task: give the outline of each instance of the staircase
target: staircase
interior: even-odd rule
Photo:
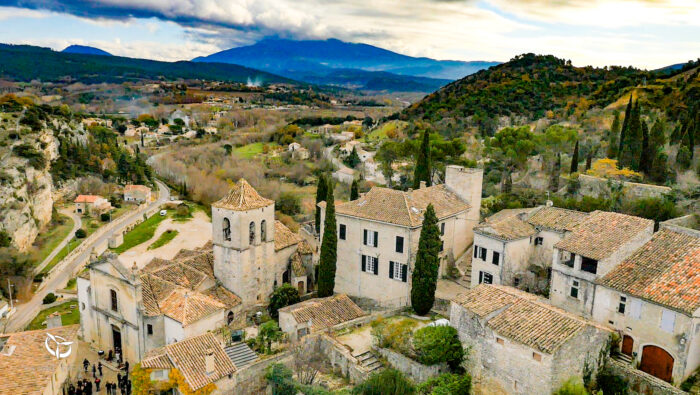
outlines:
[[[631,356],[621,353],[616,353],[612,355],[612,358],[616,360],[626,364],[631,365],[633,361]]]
[[[359,362],[361,366],[365,368],[368,372],[372,373],[378,371],[384,367],[381,361],[370,351],[365,352],[354,356]]]
[[[463,255],[456,259],[456,267],[460,275],[455,281],[459,284],[463,286],[468,289],[471,288],[471,275],[473,250],[473,243],[472,246],[465,251]]]

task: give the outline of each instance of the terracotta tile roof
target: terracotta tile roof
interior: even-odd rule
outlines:
[[[280,221],[276,219],[275,224],[275,235],[274,233],[275,250],[278,251],[296,244],[300,243],[303,239],[299,235],[294,233]]]
[[[600,284],[630,295],[651,301],[691,315],[700,308],[700,232],[687,229],[672,227],[665,227],[660,230],[644,245],[633,254],[599,280]]]
[[[269,206],[274,204],[273,200],[267,199],[262,197],[258,193],[245,179],[241,178],[231,189],[225,197],[211,205],[214,207],[223,208],[236,211],[245,211]]]
[[[444,184],[406,192],[380,187],[374,187],[367,193],[356,200],[336,205],[336,213],[356,217],[375,220],[405,226],[415,227],[422,225],[424,211],[431,202],[434,207],[438,218],[442,219],[466,210],[471,207],[455,194],[448,190]]]
[[[564,250],[590,258],[600,260],[607,258],[625,244],[631,241],[646,229],[653,228],[654,221],[618,213],[599,211],[593,211],[573,231],[555,245],[555,247]]]
[[[75,198],[74,203],[93,203],[99,199],[104,199],[100,196],[94,195],[79,195]]]
[[[537,232],[534,227],[521,219],[520,216],[527,213],[530,209],[510,209],[508,210],[503,210],[486,219],[485,221],[474,227],[474,232],[484,235],[506,240],[514,240],[529,237]]]
[[[312,299],[279,309],[280,313],[291,313],[297,323],[304,323],[311,320],[313,331],[321,330],[345,322],[367,315],[364,311],[357,306],[346,294],[338,294],[336,295],[324,298]]]
[[[481,318],[494,314],[487,320],[487,325],[498,334],[513,341],[520,343],[544,353],[551,354],[573,337],[588,326],[604,330],[609,330],[602,326],[550,305],[536,296],[510,287],[481,284],[476,287],[454,298],[453,302],[472,312]]]
[[[2,352],[0,352],[0,394],[14,394],[18,395],[29,394],[44,394],[61,360],[49,354],[45,347],[46,334],[50,333],[55,336],[60,336],[68,341],[76,341],[79,325],[73,325],[49,329],[12,333],[0,335],[3,338],[8,337]],[[72,348],[73,352],[77,352],[77,344],[73,343]],[[12,352],[9,356],[4,354],[12,348]]]
[[[173,367],[181,372],[190,388],[195,391],[226,376],[235,372],[237,368],[226,354],[223,348],[211,332],[202,335],[188,338],[183,340],[151,351],[147,353],[141,363],[143,368],[162,369]],[[208,352],[212,352],[215,360],[215,370],[213,374],[207,376],[205,358]],[[165,361],[165,357],[169,362],[169,366]]]
[[[198,292],[189,291],[183,288],[176,288],[169,295],[159,302],[160,311],[165,315],[179,322],[184,326],[188,325],[226,308],[224,304],[217,300],[211,297]]]
[[[241,304],[242,303],[241,298],[229,291],[225,288],[221,286],[214,286],[201,293],[221,303],[228,309]]]
[[[588,214],[587,213],[571,210],[555,207],[543,207],[534,212],[528,219],[528,223],[534,226],[559,231],[573,231],[581,222],[585,220]]]
[[[309,242],[304,239],[301,239],[303,240],[299,243],[297,251],[303,255],[313,254],[314,251],[312,247]]]

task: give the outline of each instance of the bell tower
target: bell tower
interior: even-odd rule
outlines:
[[[214,263],[214,275],[229,290],[242,298],[244,310],[257,304],[264,304],[272,291],[275,273],[267,267],[274,264],[275,257],[274,240],[275,219],[274,215],[275,209],[273,200],[264,198],[244,179],[240,179],[224,198],[212,204],[212,227]]]

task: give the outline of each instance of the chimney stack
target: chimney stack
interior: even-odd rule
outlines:
[[[215,362],[214,351],[212,348],[208,348],[205,352],[205,372],[207,376],[212,376],[215,372]]]
[[[426,188],[426,182],[424,181],[420,181],[420,185],[419,189],[423,189]]]

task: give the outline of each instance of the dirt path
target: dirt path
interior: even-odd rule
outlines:
[[[143,267],[154,258],[171,259],[182,249],[194,249],[204,246],[212,237],[211,224],[207,215],[201,211],[196,211],[192,219],[186,222],[176,222],[169,218],[161,222],[155,232],[151,239],[132,248],[119,255],[120,261],[129,268],[135,263],[139,268]],[[166,230],[175,230],[179,232],[175,238],[166,244],[156,249],[148,250],[148,247],[160,237]]]

